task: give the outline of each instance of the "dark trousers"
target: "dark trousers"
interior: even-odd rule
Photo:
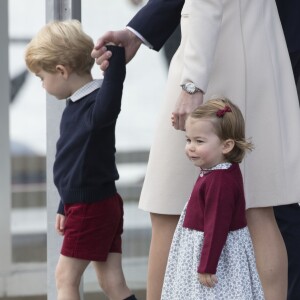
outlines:
[[[287,300],[300,300],[300,207],[298,203],[294,204],[278,206],[274,207],[275,216],[280,230],[282,234],[287,250],[288,258],[288,295]],[[300,51],[290,54],[295,80],[297,85],[298,95],[298,99],[300,94],[300,82],[299,78],[300,72]],[[300,201],[300,194],[299,196],[299,203]],[[299,154],[299,160],[300,158],[300,152]],[[286,197],[290,197],[287,194]]]
[[[290,57],[292,65],[295,81],[297,86],[298,96],[299,102],[300,100],[300,65],[300,51],[295,51],[297,52],[290,53]]]

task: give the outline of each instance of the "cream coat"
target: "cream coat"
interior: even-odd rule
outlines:
[[[185,138],[184,133],[172,129],[170,118],[181,89],[179,84],[192,81],[205,92],[205,101],[215,95],[224,95],[239,106],[246,120],[246,136],[251,137],[256,149],[247,155],[241,166],[244,178],[247,207],[265,207],[300,202],[300,115],[297,94],[287,49],[274,0],[186,0],[183,8],[181,21],[182,37],[181,44],[174,57],[169,72],[166,100],[162,104],[162,109],[154,142],[152,147],[139,207],[147,211],[165,214],[180,214],[185,203],[188,199],[199,171],[187,159],[184,152]]]

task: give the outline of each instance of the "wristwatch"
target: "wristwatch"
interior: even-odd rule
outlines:
[[[195,94],[197,92],[202,92],[202,90],[196,87],[194,83],[190,82],[186,83],[181,85],[181,86],[183,90],[190,94]]]

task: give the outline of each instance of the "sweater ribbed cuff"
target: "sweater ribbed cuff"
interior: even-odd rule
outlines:
[[[116,82],[120,81],[123,82],[125,78],[126,72],[125,51],[124,47],[115,46],[111,45],[106,46],[107,50],[108,50],[112,52],[112,56],[109,60],[109,66],[107,70],[105,71],[104,76],[104,81],[112,81]]]

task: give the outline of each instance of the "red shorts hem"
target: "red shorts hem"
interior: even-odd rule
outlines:
[[[69,257],[92,261],[106,261],[108,254],[113,252],[118,253],[122,253],[122,243],[121,236],[123,232],[123,202],[121,198],[117,193],[111,197],[94,203],[87,203],[65,204],[65,217],[64,238],[61,250],[62,255]]]

